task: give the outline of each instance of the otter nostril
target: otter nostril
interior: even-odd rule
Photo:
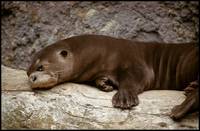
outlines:
[[[36,76],[32,76],[32,80],[33,82],[38,78]]]

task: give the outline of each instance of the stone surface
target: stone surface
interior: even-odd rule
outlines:
[[[148,41],[162,41],[168,43],[173,42],[175,43],[199,41],[199,1],[175,1],[171,2],[167,1],[129,1],[131,2],[126,1],[112,2],[108,1],[96,2],[88,1],[90,2],[67,1],[53,2],[35,2],[5,1],[1,3],[1,13],[2,17],[1,24],[2,61],[4,65],[15,68],[22,69],[26,69],[28,66],[34,53],[46,46],[56,41],[76,35],[85,34],[99,34],[106,35],[133,40]]]
[[[12,69],[1,65],[2,75],[2,113],[1,111],[2,119],[2,129],[199,129],[199,125],[198,112],[190,114],[180,121],[176,122],[172,120],[168,116],[172,107],[181,103],[185,98],[185,97],[182,91],[172,91],[162,90],[147,91],[139,95],[140,104],[132,109],[130,110],[121,110],[112,107],[111,99],[116,91],[107,93],[90,86],[71,83],[67,83],[60,85],[48,90],[37,90],[33,91],[30,89],[25,71]]]

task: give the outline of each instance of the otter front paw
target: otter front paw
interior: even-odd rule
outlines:
[[[102,77],[97,79],[96,80],[96,84],[99,89],[105,91],[105,92],[109,92],[114,90],[114,86],[113,88],[114,85],[112,81],[107,77]]]
[[[137,95],[134,93],[127,91],[122,90],[120,91],[119,91],[113,96],[112,101],[113,106],[117,108],[126,109],[130,109],[130,108],[139,104],[139,100]]]

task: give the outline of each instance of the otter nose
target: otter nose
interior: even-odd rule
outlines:
[[[30,80],[33,82],[37,80],[37,77],[35,75],[31,75],[33,76],[30,76]]]

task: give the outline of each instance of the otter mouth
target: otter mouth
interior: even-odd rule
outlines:
[[[30,74],[29,78],[29,82],[31,86],[31,88],[49,88],[57,84],[58,82],[58,75],[54,73],[50,72],[43,72],[37,71],[35,72],[31,74]]]

